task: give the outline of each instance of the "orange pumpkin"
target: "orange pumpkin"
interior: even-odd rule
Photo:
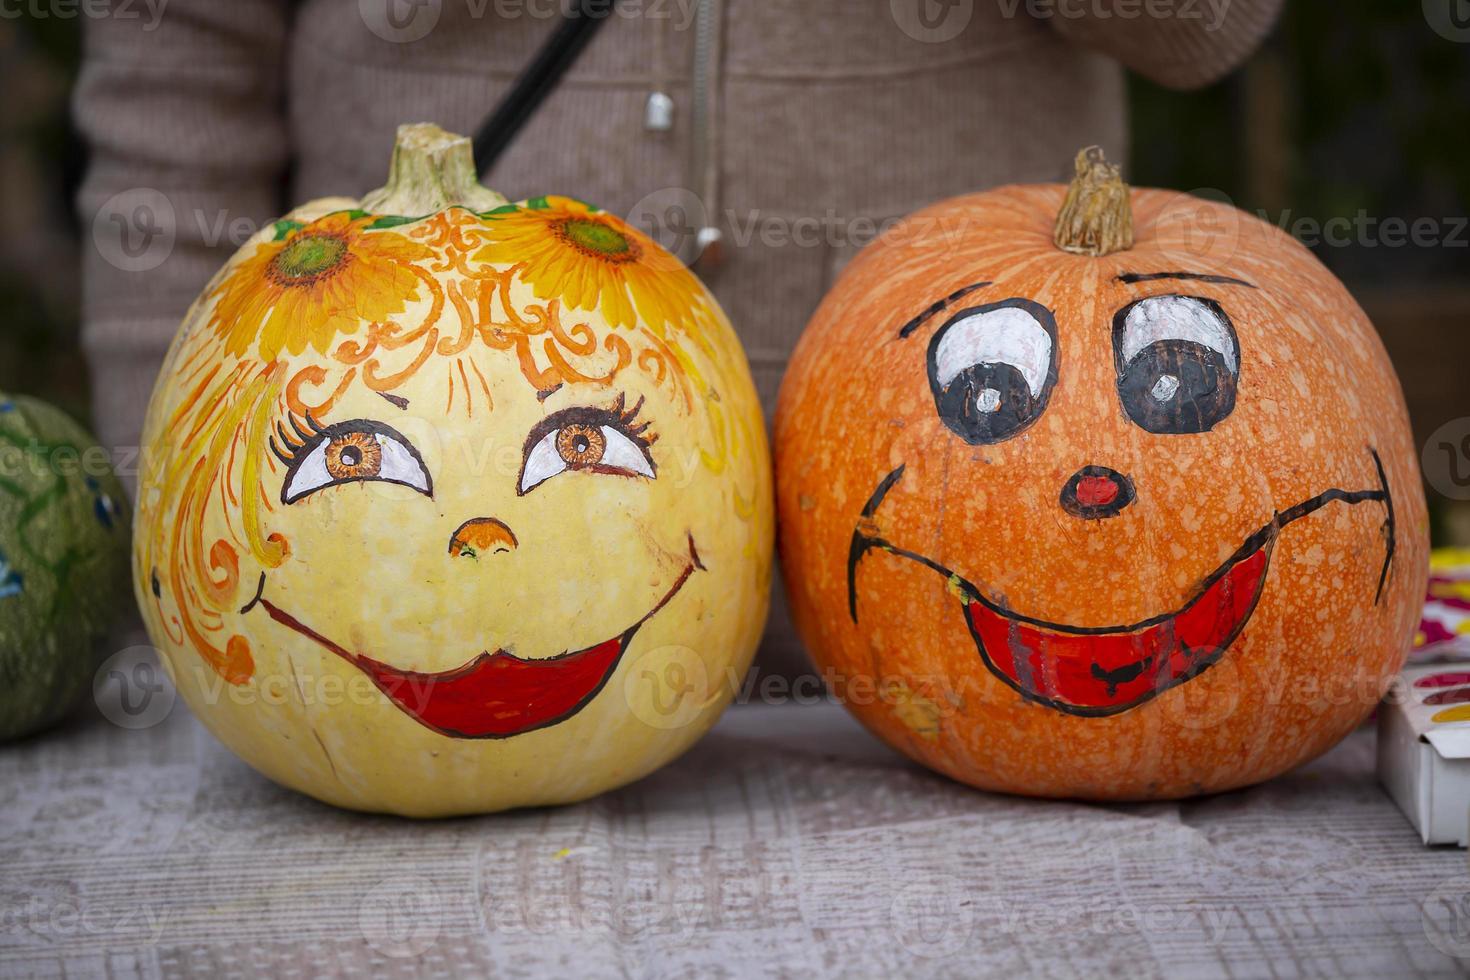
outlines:
[[[776,426],[780,542],[796,625],[834,692],[874,732],[917,761],[979,788],[1037,795],[1116,799],[1174,798],[1262,781],[1328,749],[1369,713],[1407,653],[1427,575],[1427,511],[1401,390],[1375,331],[1346,290],[1306,249],[1276,228],[1226,206],[1160,190],[1129,190],[1097,152],[1083,152],[1074,185],[1013,186],[943,202],[911,216],[856,257],[814,316],[795,353],[780,396]]]

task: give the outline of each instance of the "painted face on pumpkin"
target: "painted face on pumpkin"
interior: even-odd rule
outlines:
[[[541,398],[524,384],[463,390],[464,427],[413,417],[414,396],[433,398],[433,378],[426,384],[405,384],[398,408],[379,398],[345,399],[332,416],[367,414],[328,423],[309,416],[301,430],[278,424],[271,448],[282,464],[279,523],[303,555],[335,552],[347,570],[385,566],[389,581],[414,582],[448,601],[449,615],[411,627],[383,607],[349,602],[318,608],[322,582],[313,562],[289,561],[259,576],[256,594],[241,613],[264,615],[361,670],[400,709],[435,732],[456,737],[498,739],[553,725],[573,715],[601,690],[643,624],[677,596],[692,575],[703,570],[694,531],[699,515],[681,512],[673,486],[686,459],[665,460],[662,474],[652,450],[658,435],[647,399],[573,392]],[[515,446],[508,424],[526,429],[517,461],[508,452],[486,457],[499,441]],[[420,527],[427,514],[438,530],[401,537],[393,530],[407,523]],[[330,595],[351,595],[351,581],[328,582]],[[560,630],[537,629],[543,615],[563,624]],[[655,512],[683,518],[651,528]],[[477,425],[472,412],[478,399],[484,410]],[[410,430],[435,449],[421,450]],[[578,547],[565,547],[569,530]],[[631,574],[642,587],[622,583]]]
[[[678,616],[711,608],[722,568],[742,563],[743,545],[718,524],[764,533],[756,493],[763,468],[759,415],[747,382],[730,374],[733,336],[695,279],[614,217],[554,197],[480,216],[462,208],[406,223],[348,211],[282,223],[218,281],[164,370],[181,381],[170,395],[168,430],[188,434],[149,482],[147,557],[154,611],[175,638],[233,685],[253,684],[262,662],[294,676],[344,666],[368,680],[397,711],[436,735],[459,739],[502,739],[556,726],[587,709],[614,675],[634,641],[653,630],[667,645]]]
[[[959,288],[938,299],[896,331],[902,344],[928,343],[913,356],[915,383],[927,382],[936,416],[958,445],[939,473],[940,485],[917,488],[922,495],[942,497],[962,485],[951,467],[972,466],[994,473],[992,509],[1037,496],[1046,511],[1034,534],[1063,553],[1086,541],[1094,554],[1074,554],[1078,582],[1091,580],[1105,597],[1091,605],[1105,616],[1121,610],[1127,618],[1064,622],[1043,602],[1005,593],[1009,570],[988,581],[985,571],[1006,565],[1007,556],[983,547],[945,559],[892,529],[903,517],[883,513],[891,491],[910,476],[907,462],[895,467],[875,487],[854,530],[848,563],[848,608],[855,623],[859,616],[858,577],[868,555],[878,550],[916,562],[945,578],[985,667],[1027,699],[1076,716],[1104,716],[1126,711],[1196,676],[1218,661],[1245,627],[1262,596],[1276,542],[1293,524],[1344,509],[1372,509],[1382,529],[1376,587],[1364,601],[1378,602],[1394,555],[1394,510],[1383,467],[1374,446],[1365,444],[1348,467],[1353,483],[1309,486],[1288,478],[1270,508],[1214,523],[1215,539],[1158,523],[1218,494],[1220,487],[1171,480],[1167,472],[1130,472],[1125,461],[1156,440],[1208,440],[1219,426],[1258,424],[1283,393],[1250,385],[1251,338],[1270,329],[1270,307],[1255,284],[1231,276],[1183,271],[1117,273],[1100,288],[1111,322],[1085,323],[1082,309],[1049,306],[1024,284],[983,281]],[[1128,561],[1127,544],[1153,533],[1187,544],[1196,571],[1185,584],[1145,605],[1140,590],[1116,586]],[[1363,530],[1345,527],[1342,548],[1361,554]],[[1051,412],[1057,415],[1045,436],[1027,442]],[[1107,384],[1116,398],[1101,399],[1085,388]],[[1207,447],[1180,446],[1180,454],[1201,455]],[[1121,600],[1114,607],[1105,596],[1112,588]],[[917,480],[936,476],[931,466]]]

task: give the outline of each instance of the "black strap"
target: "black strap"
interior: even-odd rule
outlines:
[[[575,4],[565,11],[562,21],[498,106],[480,126],[473,139],[474,156],[479,173],[483,176],[489,173],[498,159],[544,100],[553,90],[604,21],[610,18],[617,0],[575,0]]]

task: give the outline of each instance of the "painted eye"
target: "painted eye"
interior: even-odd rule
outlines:
[[[606,454],[609,443],[609,434],[604,434],[600,428],[582,423],[571,423],[557,431],[555,441],[556,451],[566,466],[573,468],[584,468],[599,464]],[[617,433],[610,433],[615,437],[619,437]]]
[[[1211,299],[1176,295],[1143,298],[1120,309],[1114,318],[1113,338],[1120,399],[1129,417],[1144,430],[1165,435],[1206,432],[1229,415],[1234,406],[1239,372],[1239,345],[1231,322],[1219,304]]]
[[[631,425],[633,415],[588,408],[571,408],[555,414],[536,426],[528,437],[518,489],[518,494],[524,494],[554,476],[568,470],[585,470],[598,473],[655,478],[655,471],[648,449],[650,441],[641,435],[647,424]]]
[[[418,452],[407,439],[391,427],[372,420],[354,420],[333,425],[323,430],[290,457],[281,497],[283,503],[291,504],[323,488],[347,483],[375,481],[405,485],[432,498],[432,481]]]
[[[929,380],[938,413],[948,427],[971,444],[993,443],[1012,437],[1034,422],[1043,411],[1056,380],[1055,322],[1050,310],[1030,300],[1014,298],[956,313],[932,338],[928,353]]]

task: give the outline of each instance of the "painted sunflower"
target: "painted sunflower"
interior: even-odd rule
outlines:
[[[325,354],[338,334],[352,334],[363,322],[381,322],[405,309],[406,303],[418,297],[420,283],[410,264],[433,257],[430,248],[397,233],[366,230],[378,217],[357,212],[337,212],[305,225],[289,221],[277,222],[277,240],[262,244],[250,257],[237,265],[211,295],[218,298],[209,326],[234,356],[245,356],[257,338],[260,359],[271,362],[284,350],[294,355],[302,353],[308,345]]]
[[[706,304],[702,287],[692,273],[654,241],[616,217],[564,196],[549,196],[490,212],[486,232],[491,241],[474,255],[475,262],[523,266],[522,276],[540,300],[557,298],[569,308],[587,311],[598,310],[615,327],[632,328],[639,318],[660,334],[670,325],[687,331]]]

